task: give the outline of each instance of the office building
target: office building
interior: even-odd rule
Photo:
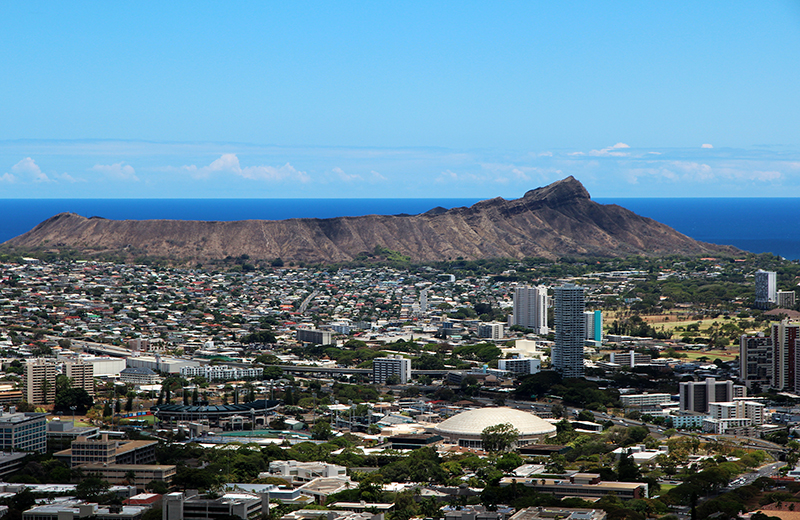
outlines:
[[[656,406],[671,402],[671,395],[666,393],[654,393],[650,394],[647,393],[643,394],[628,394],[620,395],[620,400],[624,408],[638,408]]]
[[[555,345],[552,351],[552,360],[553,368],[565,378],[574,377],[584,377],[584,352],[585,330],[584,309],[585,305],[583,288],[574,284],[568,283],[555,288]]]
[[[505,370],[517,375],[527,375],[539,373],[541,369],[541,360],[537,358],[527,358],[515,357],[511,359],[502,359],[498,360],[498,368],[501,370]]]
[[[570,497],[591,498],[600,498],[606,495],[614,495],[623,500],[648,498],[648,483],[602,481],[599,474],[585,473],[576,473],[566,478],[553,479],[543,478],[530,478],[522,479],[515,477],[505,477],[500,480],[500,486],[521,485],[532,488],[539,493],[552,495],[558,498]]]
[[[296,338],[298,342],[305,343],[309,343],[323,345],[328,345],[332,343],[332,331],[327,331],[311,329],[298,329],[296,332]]]
[[[91,396],[95,395],[93,364],[80,360],[76,361],[67,361],[65,364],[65,374],[71,381],[72,388],[82,388]]]
[[[503,338],[504,330],[502,323],[482,323],[478,325],[478,337],[482,338],[498,340]]]
[[[633,367],[643,365],[649,365],[652,360],[652,355],[637,353],[632,350],[627,352],[617,353],[610,353],[610,362],[623,366]]]
[[[777,305],[780,308],[789,309],[794,307],[796,300],[796,296],[794,291],[777,291],[776,295]]]
[[[755,306],[762,308],[767,308],[776,303],[777,303],[777,276],[776,272],[759,270],[755,274]]]
[[[176,474],[176,465],[140,464],[94,464],[84,464],[79,467],[86,474],[97,474],[113,485],[117,485],[130,482],[129,478],[133,477],[133,485],[140,489],[144,489],[146,485],[153,481],[162,482],[169,485]]]
[[[759,392],[770,387],[772,383],[773,361],[774,350],[772,338],[760,333],[754,336],[742,335],[740,339],[740,372],[739,376],[749,390],[755,388]]]
[[[193,520],[227,518],[236,517],[244,520],[262,517],[264,513],[269,511],[269,493],[254,494],[241,492],[233,493],[227,493],[218,498],[213,498],[197,495],[195,491],[168,493],[162,497],[162,520]]]
[[[707,378],[703,381],[697,382],[683,382],[679,384],[680,392],[680,411],[709,412],[709,403],[722,402],[728,402],[746,396],[746,388],[741,385],[736,385],[731,381],[718,381],[714,378]]]
[[[55,386],[57,374],[57,369],[55,364],[49,360],[39,358],[26,361],[23,377],[24,398],[28,403],[35,404],[53,404],[55,397]]]
[[[200,376],[204,377],[208,380],[224,380],[228,381],[233,380],[262,378],[263,368],[255,367],[238,367],[227,365],[202,365],[193,367],[182,367],[180,371],[181,376],[191,378]]]
[[[17,413],[12,406],[9,412],[0,412],[0,429],[3,433],[0,443],[3,452],[22,451],[29,451],[46,452],[47,446],[47,438],[46,413]]]
[[[739,400],[728,402],[709,403],[709,416],[713,419],[721,420],[724,419],[749,419],[751,425],[760,425],[764,423],[764,412],[765,408],[764,404],[754,401]]]
[[[773,345],[773,352],[772,387],[779,390],[796,391],[800,386],[798,382],[798,356],[797,341],[800,336],[800,324],[790,322],[786,318],[779,323],[771,326],[771,337]]]
[[[375,358],[373,361],[373,383],[380,384],[385,384],[390,376],[396,376],[400,384],[404,384],[408,382],[411,377],[411,360],[399,355],[389,355],[388,357],[382,358]]]
[[[346,478],[347,474],[347,468],[343,466],[321,462],[299,462],[295,460],[277,460],[269,463],[269,470],[268,474],[259,474],[259,479],[262,475],[282,478],[293,484],[296,482],[308,482],[320,477],[341,477]]]
[[[547,322],[547,290],[545,286],[529,287],[525,286],[516,288],[514,293],[513,304],[513,313],[511,319],[511,325],[515,325],[531,329],[537,334],[544,335],[548,334],[549,330]]]
[[[585,339],[597,342],[602,342],[602,311],[598,310],[593,311],[584,311],[585,327]]]
[[[108,434],[102,434],[101,438],[89,438],[82,435],[71,443],[71,448],[54,453],[54,457],[60,460],[65,461],[72,467],[88,464],[101,464],[105,465],[118,464],[149,464],[155,462],[155,448],[158,441],[123,441],[109,438]]]

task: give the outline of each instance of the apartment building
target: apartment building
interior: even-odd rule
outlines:
[[[95,396],[94,375],[94,364],[79,360],[77,361],[67,361],[65,364],[65,374],[71,381],[72,388],[82,388],[91,396]]]
[[[23,377],[23,392],[25,401],[32,404],[53,404],[55,397],[55,388],[56,378],[58,374],[57,368],[53,360],[49,360],[41,358],[26,361]]]
[[[389,355],[388,357],[382,358],[375,358],[373,361],[373,383],[380,384],[385,384],[389,377],[396,376],[401,384],[407,383],[411,377],[411,360],[399,355]]]

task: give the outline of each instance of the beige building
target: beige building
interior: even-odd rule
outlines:
[[[69,361],[65,363],[65,375],[72,380],[72,388],[82,388],[91,396],[95,396],[94,380],[93,376],[94,364],[81,361]]]
[[[152,481],[164,482],[170,484],[176,473],[176,465],[125,464],[85,464],[80,467],[84,474],[97,474],[101,475],[103,479],[114,485],[122,484],[130,481],[130,477],[134,477],[132,484],[139,488],[143,488]]]
[[[39,358],[26,361],[25,369],[23,375],[23,396],[26,401],[31,404],[53,404],[55,399],[55,391],[57,372],[55,364],[46,359]]]
[[[53,456],[66,462],[72,467],[88,464],[124,465],[129,464],[149,464],[155,462],[155,448],[158,441],[122,441],[109,438],[107,434],[103,434],[101,438],[90,439],[83,436],[79,437],[71,443],[71,448],[57,452]]]

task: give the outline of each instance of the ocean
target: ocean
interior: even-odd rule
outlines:
[[[449,208],[471,205],[481,199],[430,199],[0,199],[0,243],[30,230],[39,223],[60,212],[73,212],[87,217],[98,216],[113,219],[170,219],[227,221],[249,219],[324,218],[378,214],[418,214],[438,206]],[[800,260],[800,198],[597,198],[597,202],[604,204],[617,204],[637,213],[668,225],[697,240],[719,244],[733,245],[741,249],[758,253],[769,252],[789,259]]]

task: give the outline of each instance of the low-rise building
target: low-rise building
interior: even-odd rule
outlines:
[[[631,499],[648,498],[648,487],[647,483],[602,481],[599,474],[587,473],[577,473],[563,479],[532,478],[521,480],[515,477],[505,477],[500,480],[500,486],[505,487],[513,484],[522,485],[532,488],[538,492],[552,495],[558,498],[568,497],[591,498],[600,498],[608,494],[612,494],[624,500]]]
[[[332,332],[328,331],[312,329],[297,329],[296,336],[297,341],[303,343],[310,343],[322,345],[328,345],[332,343]]]
[[[508,520],[606,520],[607,514],[604,510],[600,509],[568,508],[552,506],[550,507],[529,507],[518,511]]]
[[[87,464],[149,464],[155,462],[155,448],[158,441],[123,441],[109,438],[108,434],[104,434],[99,438],[90,438],[81,436],[71,443],[71,448],[54,453],[54,457],[68,462],[71,467]]]
[[[319,477],[346,477],[347,473],[346,467],[338,465],[321,462],[299,462],[295,460],[276,460],[269,463],[269,475],[285,479],[291,482],[308,482]]]
[[[537,374],[541,369],[541,360],[537,358],[531,358],[516,357],[509,359],[502,359],[498,360],[498,369],[507,371],[514,374],[521,375]]]
[[[144,489],[146,485],[153,481],[162,482],[169,485],[176,474],[176,465],[136,464],[84,464],[78,467],[80,467],[84,474],[98,474],[105,480],[112,484],[121,484],[134,485],[140,489]]]
[[[120,381],[136,385],[150,385],[158,383],[161,378],[155,371],[147,367],[127,367],[119,372]]]
[[[646,393],[642,394],[626,394],[620,395],[620,400],[624,408],[639,408],[649,406],[654,406],[665,403],[671,402],[671,395],[666,393]]]
[[[256,495],[248,493],[226,493],[220,498],[210,498],[205,496],[193,495],[188,492],[176,492],[163,495],[162,520],[191,520],[223,518],[233,516],[244,520],[256,518],[261,518],[263,513],[269,511],[268,494]]]

